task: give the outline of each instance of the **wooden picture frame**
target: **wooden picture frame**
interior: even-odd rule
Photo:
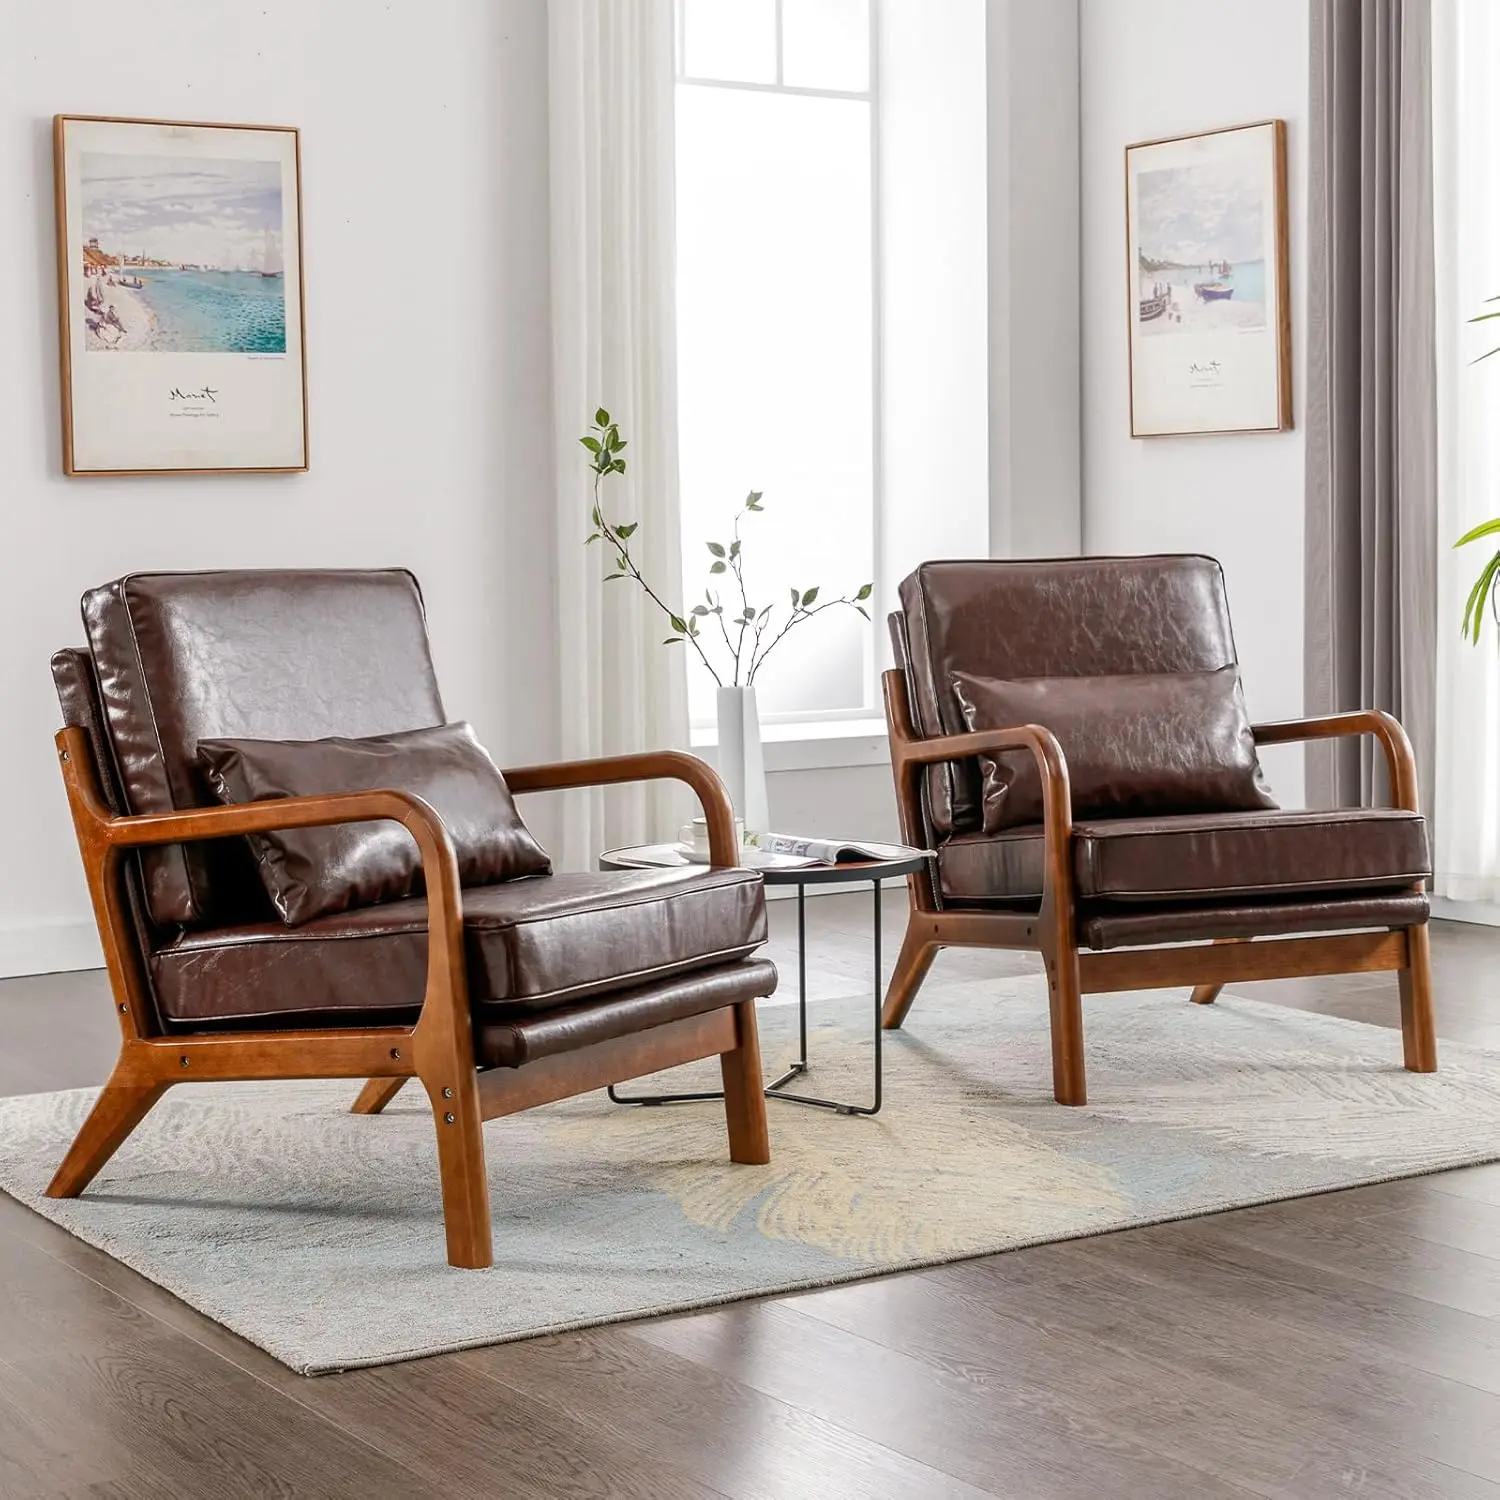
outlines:
[[[1130,416],[1132,437],[1286,431],[1293,427],[1285,120],[1272,120],[1132,144],[1125,148],[1125,188]]]
[[[62,464],[65,475],[289,473],[309,468],[300,133],[297,128],[61,114],[54,117],[54,164],[62,418]]]

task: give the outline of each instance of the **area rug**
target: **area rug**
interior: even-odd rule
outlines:
[[[487,1273],[446,1267],[431,1115],[414,1085],[380,1118],[348,1114],[355,1086],[320,1082],[174,1088],[79,1201],[51,1202],[40,1192],[91,1102],[92,1090],[0,1099],[0,1188],[305,1374],[339,1370],[800,1288],[1500,1158],[1500,1055],[1445,1044],[1436,1076],[1402,1071],[1399,1033],[1232,996],[1195,1008],[1181,990],[1096,998],[1085,1007],[1090,1105],[1072,1111],[1051,1103],[1045,990],[1039,978],[928,985],[903,1032],[886,1037],[886,1106],[877,1118],[852,1118],[771,1101],[772,1166],[731,1166],[719,1105],[618,1108],[599,1093],[487,1125],[496,1261]],[[815,1005],[808,1089],[858,1100],[870,1089],[869,999]],[[791,1053],[796,1012],[773,1004],[761,1013],[768,1070]],[[709,1078],[697,1064],[668,1076],[674,1084]]]

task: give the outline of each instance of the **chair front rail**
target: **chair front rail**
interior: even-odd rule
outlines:
[[[513,793],[573,789],[669,778],[684,782],[694,791],[707,819],[711,867],[732,867],[740,864],[732,805],[722,780],[711,766],[699,758],[681,751],[658,751],[505,769],[502,774]]]

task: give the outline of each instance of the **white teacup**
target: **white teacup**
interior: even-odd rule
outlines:
[[[678,841],[688,853],[689,857],[706,861],[710,858],[710,850],[707,821],[706,817],[698,817],[678,830]],[[743,848],[745,832],[743,819],[737,817],[734,821],[736,848]]]

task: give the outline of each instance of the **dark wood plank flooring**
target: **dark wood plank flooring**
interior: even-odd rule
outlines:
[[[419,1497],[789,1497],[988,1497],[1359,1497],[1500,1500],[1500,1164],[998,1256],[831,1290],[311,1380],[301,1378],[120,1265],[0,1195],[0,1498]],[[112,1061],[116,1034],[101,974],[70,974],[0,982],[0,1094],[97,1083]],[[1444,923],[1434,930],[1441,1036],[1500,1048],[1500,931]],[[833,896],[809,905],[812,989],[845,992],[868,979],[868,898]],[[1397,1021],[1394,980],[1360,976],[1253,986],[1266,999],[1389,1026]],[[1029,958],[949,952],[937,972],[949,976],[1035,972]],[[794,908],[774,904],[774,957],[793,962]],[[890,893],[887,932],[900,933],[905,897]]]

